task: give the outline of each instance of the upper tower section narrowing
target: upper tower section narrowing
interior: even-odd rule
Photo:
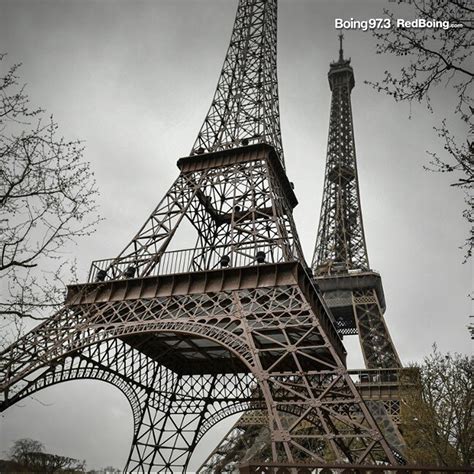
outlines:
[[[354,75],[349,59],[344,59],[341,34],[339,36],[340,44],[338,61],[331,63],[328,75],[329,83],[332,94],[324,188],[320,219],[312,266],[316,275],[346,272],[350,270],[369,270],[369,264],[363,225],[359,189],[351,101],[351,92],[355,84]]]
[[[251,144],[264,143],[271,145],[276,151],[283,166],[284,162],[280,125],[277,73],[277,0],[239,0],[238,8],[230,42],[216,89],[210,108],[191,151],[191,155],[220,151]]]

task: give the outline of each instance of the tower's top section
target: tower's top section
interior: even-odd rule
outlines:
[[[280,127],[277,76],[277,0],[239,0],[236,17],[229,46],[211,105],[191,152],[192,155],[218,151],[258,143],[266,143],[273,146],[283,165],[283,154]]]
[[[316,245],[313,260],[313,269],[316,275],[322,276],[334,273],[348,273],[352,271],[369,271],[369,264],[364,233],[360,201],[351,102],[351,91],[354,86],[354,74],[349,59],[344,59],[343,44],[343,36],[339,34],[339,60],[330,64],[328,77],[332,93],[326,167],[322,206]]]
[[[328,75],[331,91],[332,91],[335,86],[349,85],[351,91],[355,84],[354,74],[352,68],[350,65],[351,59],[344,59],[343,44],[343,39],[344,37],[342,33],[338,34],[339,40],[339,57],[338,61],[330,63],[330,69]]]

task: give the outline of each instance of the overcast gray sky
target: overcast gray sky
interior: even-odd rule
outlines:
[[[115,256],[130,239],[177,176],[176,159],[187,155],[208,109],[227,48],[236,9],[237,0],[0,0],[0,50],[8,53],[7,63],[24,62],[20,72],[32,101],[54,115],[65,137],[86,140],[85,156],[94,170],[100,192],[100,210],[104,219],[95,234],[64,251],[77,257],[82,278],[86,278],[90,260]],[[384,70],[399,64],[391,58],[376,56],[373,39],[367,31],[346,31],[345,54],[351,57],[357,80],[352,99],[363,216],[371,266],[382,274],[387,304],[386,321],[403,363],[422,360],[435,341],[442,351],[471,352],[470,339],[466,327],[471,310],[468,296],[472,279],[472,264],[462,264],[463,254],[459,249],[469,229],[461,217],[463,193],[449,186],[450,176],[425,172],[426,150],[441,149],[432,129],[455,103],[456,96],[446,88],[434,95],[435,115],[416,105],[409,108],[375,92],[362,81],[381,78]],[[337,59],[338,44],[334,18],[378,18],[385,3],[378,0],[280,0],[278,58],[282,132],[288,174],[300,203],[294,214],[307,259],[311,261],[322,194],[330,99],[327,75],[330,61]],[[48,389],[3,414],[0,430],[0,458],[16,438],[29,437],[43,441],[48,451],[87,460],[89,468],[109,465],[124,466],[132,436],[132,417],[128,403],[116,388],[97,382],[71,382]],[[196,467],[233,420],[221,422],[199,446],[192,465]],[[351,368],[364,366],[356,339],[345,338]],[[454,131],[461,136],[466,132],[454,124]]]

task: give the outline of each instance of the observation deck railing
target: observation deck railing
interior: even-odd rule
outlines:
[[[391,412],[391,416],[398,420],[399,416],[400,387],[403,383],[404,387],[410,383],[405,375],[408,369],[398,368],[389,368],[387,369],[372,369],[350,370],[348,372],[353,381],[356,385],[362,397],[366,400],[382,401],[387,405],[386,408]]]
[[[400,375],[404,369],[398,368],[380,368],[376,369],[371,369],[349,370],[348,372],[352,379],[354,383],[360,386],[367,385],[375,385],[373,384],[381,385],[385,384],[389,385],[398,384],[400,383]]]
[[[292,245],[288,245],[288,240],[279,239],[266,242],[260,242],[244,244],[236,244],[225,246],[211,246],[203,248],[194,248],[164,252],[146,276],[170,275],[232,267],[243,267],[266,263],[278,263],[296,260],[295,252]],[[141,258],[131,257],[95,260],[91,265],[88,280],[90,282],[136,277],[141,275],[141,270],[152,261],[153,255]]]

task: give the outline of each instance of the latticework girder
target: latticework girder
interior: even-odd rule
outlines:
[[[196,230],[194,241],[189,240],[189,246],[195,245],[187,257],[185,271],[206,269],[220,266],[220,260],[225,254],[229,259],[229,266],[246,265],[255,261],[256,252],[262,252],[272,262],[302,259],[302,253],[291,212],[298,202],[273,147],[264,144],[244,147],[235,152],[233,150],[180,159],[178,163],[181,173],[144,225],[117,258],[98,262],[93,265],[91,277],[104,280],[122,277],[140,277],[154,274],[161,271],[176,271],[176,262],[169,263],[173,268],[164,268],[163,255],[181,222],[186,219]]]
[[[229,46],[212,103],[192,150],[191,154],[198,154],[223,150],[256,143],[267,143],[274,147],[283,165],[284,162],[280,127],[277,70],[277,0],[240,0]]]
[[[72,352],[69,356],[39,367],[29,375],[12,384],[9,391],[5,393],[0,409],[3,410],[38,391],[63,382],[88,379],[97,380],[109,383],[121,390],[129,402],[131,407],[135,425],[138,423],[142,396],[149,386],[148,375],[153,371],[154,362],[149,360],[141,354],[118,339],[112,339],[103,344],[89,346],[78,352]]]
[[[362,220],[351,104],[351,92],[354,86],[354,74],[349,60],[344,59],[341,38],[339,59],[330,65],[329,82],[332,93],[323,199],[316,245],[313,258],[312,269],[325,300],[332,312],[336,328],[341,335],[358,334],[367,368],[400,368],[401,364],[383,317],[385,302],[380,275],[370,270]],[[249,461],[244,445],[250,446],[253,453],[258,445],[261,449],[260,454],[265,457],[265,441],[269,435],[262,418],[244,415],[217,447],[201,468],[202,472],[213,472],[217,469],[226,471],[225,465],[228,459],[232,466],[241,461]],[[389,402],[371,400],[369,406],[393,449],[403,453],[404,443],[396,426],[398,410],[386,410],[387,406],[394,407],[399,406],[399,399],[395,398]]]
[[[135,424],[133,442],[126,470],[136,472],[161,472],[186,471],[192,452],[207,430],[224,417],[240,411],[256,411],[268,421],[268,439],[263,449],[254,451],[256,457],[264,455],[276,462],[335,461],[367,464],[396,463],[395,456],[345,368],[345,350],[328,308],[308,273],[291,212],[298,203],[284,170],[280,133],[276,71],[276,0],[240,0],[230,45],[211,108],[190,156],[178,160],[179,176],[143,226],[117,258],[92,262],[89,283],[69,286],[65,307],[0,354],[0,386],[3,408],[45,386],[74,379],[95,378],[116,384],[131,402]],[[183,223],[188,221],[187,246],[168,251]]]
[[[353,71],[349,60],[344,59],[341,33],[339,57],[338,61],[331,64],[328,76],[332,93],[325,179],[319,226],[312,265],[315,276],[323,291],[323,295],[335,318],[336,325],[341,335],[358,334],[366,367],[370,369],[383,368],[401,368],[401,362],[384,320],[385,300],[380,276],[370,270],[364,232],[360,199],[351,104],[351,92],[355,84]],[[403,453],[405,444],[396,426],[396,420],[389,415],[386,404],[381,401],[371,401],[369,407],[392,445],[397,451]],[[393,400],[392,404],[399,404],[399,400]]]
[[[325,298],[332,310],[341,334],[359,334],[362,350],[367,368],[390,368],[401,367],[400,360],[385,323],[383,315],[385,304],[381,280],[380,276],[370,270],[363,226],[357,169],[351,103],[351,92],[355,84],[353,70],[350,64],[350,59],[344,59],[342,45],[342,35],[340,35],[339,61],[331,63],[328,77],[332,94],[326,167],[320,219],[312,265],[313,272],[322,289]]]
[[[244,403],[267,409],[271,439],[271,457],[276,461],[312,459],[322,462],[329,453],[337,460],[368,463],[395,462],[390,450],[344,367],[342,345],[309,278],[300,263],[288,263],[196,273],[191,277],[194,289],[182,294],[181,276],[128,280],[126,295],[120,281],[97,283],[71,289],[66,308],[53,318],[48,332],[32,330],[3,359],[1,374],[10,373],[3,388],[12,387],[46,365],[55,364],[92,346],[119,338],[144,353],[156,363],[154,370],[146,370],[147,384],[128,468],[136,472],[184,470],[197,441],[202,437],[200,430],[211,426],[205,420],[216,415],[226,403],[228,407]],[[153,348],[147,347],[146,334],[154,335]],[[34,361],[26,357],[33,349],[37,355]],[[185,334],[188,347],[183,347],[181,336]]]
[[[358,332],[366,367],[369,368],[392,368],[401,367],[401,363],[385,322],[378,298],[375,289],[369,289],[367,290],[354,290],[352,293],[353,305]]]
[[[349,60],[345,60],[340,53],[339,61],[331,64],[328,76],[332,93],[330,115],[326,168],[322,203],[316,244],[312,265],[316,274],[325,274],[333,272],[346,272],[350,270],[369,270],[369,264],[362,220],[356,158],[350,94],[354,84],[354,74]]]

